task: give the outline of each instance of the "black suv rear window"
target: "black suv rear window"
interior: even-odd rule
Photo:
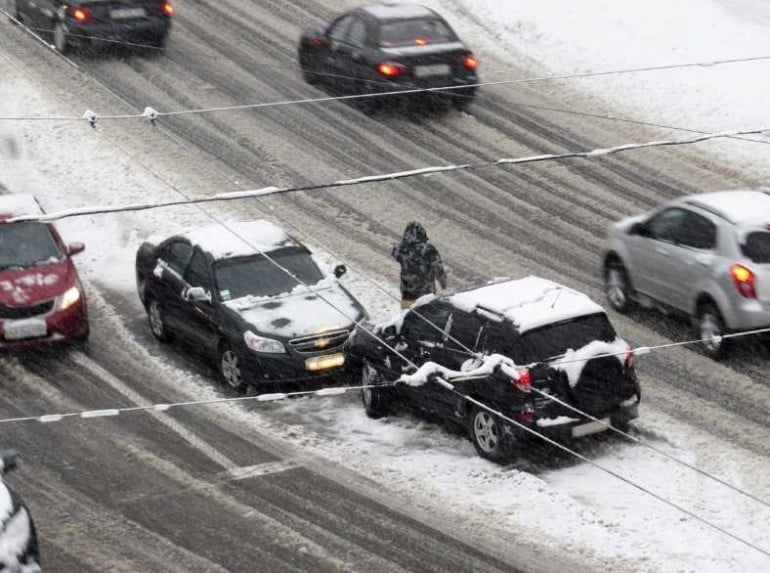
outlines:
[[[770,232],[760,231],[747,234],[745,242],[742,246],[743,254],[755,263],[770,263]]]
[[[414,19],[386,23],[381,26],[379,36],[379,46],[384,47],[400,47],[425,43],[431,44],[456,41],[456,37],[450,28],[443,21],[436,19]]]
[[[611,342],[616,339],[616,334],[606,315],[602,313],[580,317],[542,327],[524,334],[513,344],[512,352],[514,360],[519,364],[524,364],[543,360],[564,354],[569,349],[577,350],[596,340]]]
[[[59,261],[63,255],[46,224],[37,222],[19,222],[17,223],[0,224],[0,269],[19,267],[27,267]]]

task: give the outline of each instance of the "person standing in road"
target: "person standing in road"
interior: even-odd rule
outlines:
[[[446,275],[438,250],[429,242],[426,231],[420,223],[410,221],[407,225],[401,242],[393,247],[391,255],[401,265],[401,309],[411,308],[416,299],[424,295],[436,292],[436,280],[443,290],[447,286]]]

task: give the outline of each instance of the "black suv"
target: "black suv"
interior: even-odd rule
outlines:
[[[616,334],[603,309],[585,295],[544,279],[532,277],[516,280],[505,280],[445,296],[425,298],[389,324],[365,325],[419,367],[430,361],[458,374],[484,370],[480,368],[494,353],[512,359],[515,365],[530,365],[528,369],[519,369],[517,378],[507,368],[451,381],[460,394],[469,395],[538,433],[563,441],[607,430],[606,425],[589,419],[548,398],[549,394],[585,413],[623,429],[638,415],[639,390],[630,347]],[[405,406],[466,428],[480,456],[499,462],[510,460],[518,447],[537,438],[520,427],[506,423],[429,379],[420,385],[396,384],[377,389],[376,385],[394,381],[415,370],[369,334],[356,330],[348,343],[350,369],[354,369],[364,385],[375,387],[362,391],[364,405],[369,416],[377,418]]]
[[[262,220],[232,224],[227,228],[220,226],[205,227],[168,238],[151,238],[139,248],[136,259],[136,277],[139,296],[146,308],[152,333],[163,342],[177,336],[194,345],[196,352],[216,358],[224,381],[237,391],[245,391],[250,383],[265,388],[275,383],[284,388],[292,382],[307,386],[321,377],[342,373],[345,359],[342,348],[355,324],[366,316],[363,307],[337,280],[346,270],[342,264],[334,269],[334,277],[325,275],[314,261],[309,250],[276,226]]]
[[[0,572],[14,572],[37,573],[41,572],[38,540],[34,523],[28,510],[13,487],[5,481],[5,474],[15,468],[17,463],[17,454],[12,451],[0,452],[0,549]]]

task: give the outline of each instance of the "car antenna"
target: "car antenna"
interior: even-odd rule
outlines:
[[[550,308],[553,309],[556,304],[558,301],[563,291],[563,288],[559,286],[560,287],[557,287],[558,292],[556,297]]]

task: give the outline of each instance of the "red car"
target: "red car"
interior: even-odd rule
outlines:
[[[33,221],[17,222],[6,222],[15,217],[44,214],[37,201],[32,195],[0,195],[0,349],[13,349],[54,342],[84,342],[90,334],[85,294],[71,257],[85,249],[83,243],[64,244],[53,224]]]

